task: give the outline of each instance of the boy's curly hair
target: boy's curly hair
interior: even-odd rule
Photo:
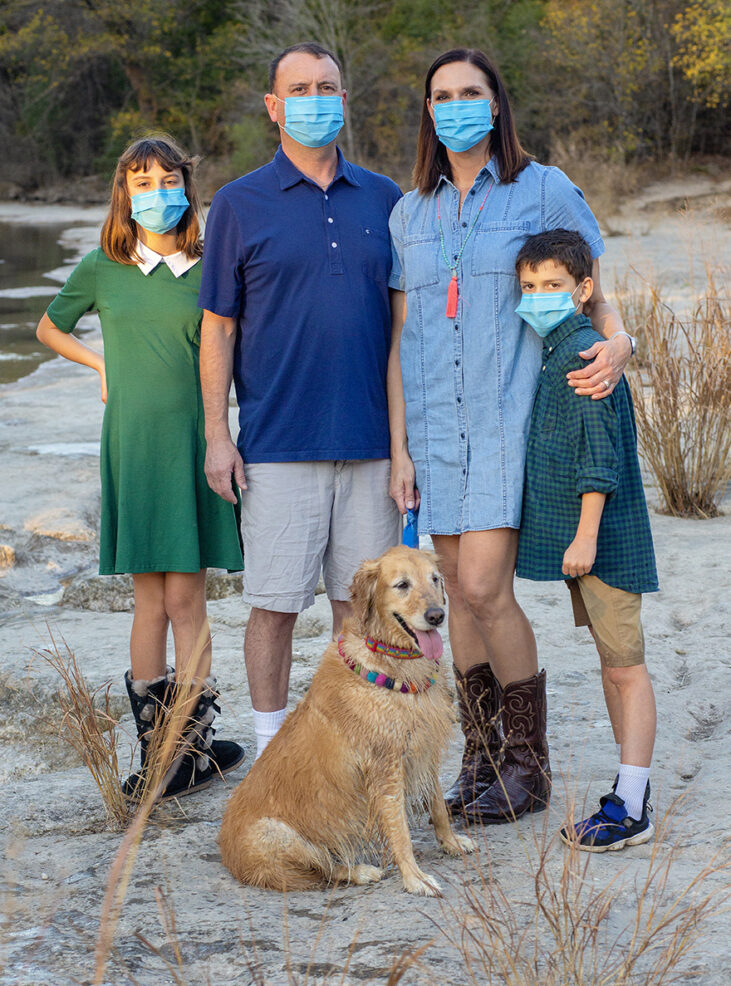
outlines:
[[[565,267],[578,284],[592,274],[593,259],[587,242],[578,232],[565,229],[552,229],[532,236],[527,239],[517,255],[515,267],[519,277],[523,266],[535,272],[539,265],[550,260]]]

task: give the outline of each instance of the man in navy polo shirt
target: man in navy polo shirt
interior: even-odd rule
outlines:
[[[204,309],[200,361],[207,438],[206,474],[212,490],[234,503],[233,482],[241,488],[245,558],[244,599],[252,605],[244,648],[259,754],[284,719],[292,654],[292,633],[297,614],[312,604],[321,566],[332,607],[334,636],[348,612],[349,584],[362,559],[376,556],[399,540],[400,517],[388,493],[389,455],[386,373],[390,336],[388,283],[391,261],[387,219],[401,192],[391,180],[349,163],[335,144],[346,100],[338,57],[318,44],[304,43],[289,48],[272,61],[266,108],[280,129],[281,145],[271,163],[223,187],[214,197],[206,225],[200,306]],[[240,431],[236,447],[231,440],[228,421],[228,397],[232,376],[237,392]]]

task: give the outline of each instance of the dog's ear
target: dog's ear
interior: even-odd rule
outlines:
[[[350,588],[352,612],[355,619],[364,627],[368,626],[372,618],[376,595],[376,590],[379,571],[379,562],[375,560],[365,560],[355,574]]]

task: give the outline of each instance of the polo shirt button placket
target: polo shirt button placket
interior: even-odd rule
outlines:
[[[333,211],[329,205],[324,204],[329,201],[329,194],[323,193],[323,200],[326,235],[328,239],[329,269],[331,274],[344,274],[344,269],[342,259],[341,244],[338,236],[334,216],[327,214]]]

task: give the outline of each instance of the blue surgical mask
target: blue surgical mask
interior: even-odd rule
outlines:
[[[138,193],[131,196],[131,214],[133,219],[146,230],[153,233],[162,234],[174,229],[190,205],[183,187],[179,188],[169,188]]]
[[[520,302],[514,311],[532,327],[541,338],[545,338],[552,330],[576,312],[577,307],[573,299],[573,292],[533,292],[523,294]]]
[[[316,96],[288,97],[283,100],[285,108],[285,120],[284,131],[297,142],[304,146],[314,148],[325,146],[336,138],[344,123],[342,96]]]
[[[491,106],[491,100],[487,99],[477,100],[455,100],[433,104],[436,134],[439,140],[449,149],[455,152],[467,151],[481,141],[493,128]]]

